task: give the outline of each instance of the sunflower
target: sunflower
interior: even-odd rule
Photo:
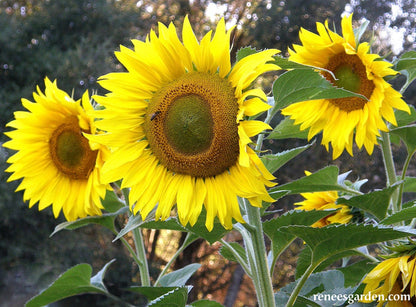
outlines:
[[[90,215],[101,215],[102,204],[100,199],[105,196],[107,185],[100,183],[100,170],[106,150],[99,144],[92,148],[83,133],[95,133],[96,129],[92,118],[85,113],[93,110],[89,100],[89,94],[85,92],[81,100],[82,108],[79,101],[75,101],[57,87],[57,83],[45,78],[45,93],[43,94],[38,86],[33,95],[35,103],[23,98],[21,103],[29,111],[18,111],[14,113],[15,119],[6,125],[16,129],[5,134],[12,139],[2,145],[17,152],[6,161],[11,164],[5,171],[13,173],[7,181],[11,181],[23,178],[16,191],[24,190],[23,197],[25,201],[29,200],[29,208],[39,201],[39,211],[51,205],[56,219],[62,209],[67,220],[70,221]]]
[[[342,37],[329,29],[328,24],[317,23],[318,35],[301,28],[299,36],[303,46],[294,44],[294,50],[289,49],[290,56],[288,60],[326,69],[321,71],[322,76],[336,86],[360,94],[364,97],[354,97],[331,99],[322,99],[300,102],[290,105],[282,110],[283,114],[289,116],[304,130],[309,128],[308,137],[310,139],[323,130],[322,143],[328,151],[330,142],[333,149],[333,159],[339,157],[345,148],[352,157],[354,140],[360,150],[363,145],[371,156],[380,131],[389,131],[384,119],[392,124],[397,125],[394,113],[394,108],[405,111],[410,112],[408,105],[401,98],[401,94],[396,91],[383,78],[389,75],[394,75],[398,73],[391,68],[391,64],[381,59],[378,55],[369,53],[370,47],[368,43],[357,44],[352,27],[352,15],[342,18]]]
[[[364,289],[362,302],[369,303],[373,301],[376,296],[379,302],[377,306],[380,307],[387,301],[386,307],[411,307],[415,301],[416,287],[415,269],[416,269],[414,256],[407,255],[403,256],[397,257],[387,259],[381,262],[364,278],[363,283],[366,284]]]
[[[319,210],[340,209],[335,213],[331,214],[326,217],[321,219],[313,224],[312,227],[323,227],[333,223],[346,224],[351,220],[353,216],[348,206],[340,204],[336,204],[336,200],[338,199],[338,195],[337,191],[327,191],[325,192],[301,193],[301,195],[306,199],[301,202],[295,203],[296,209],[308,211],[315,210]]]
[[[157,206],[156,219],[166,220],[176,203],[180,223],[194,225],[204,205],[206,212],[206,228],[212,230],[215,217],[228,229],[232,228],[232,219],[244,223],[239,207],[237,196],[247,198],[253,206],[260,207],[263,201],[274,201],[267,193],[266,186],[274,186],[273,178],[250,145],[252,137],[271,127],[262,121],[248,120],[247,116],[253,116],[268,109],[264,92],[257,88],[249,89],[252,82],[262,73],[278,69],[276,65],[268,63],[279,50],[267,50],[247,56],[231,67],[230,54],[230,40],[231,30],[226,31],[223,18],[218,24],[214,36],[211,31],[198,42],[186,16],[183,27],[181,42],[172,23],[167,27],[159,23],[158,34],[151,30],[145,41],[133,40],[134,50],[121,46],[116,56],[128,72],[110,73],[100,78],[100,85],[109,90],[108,95],[93,97],[105,109],[96,111],[97,126],[108,133],[90,138],[111,148],[112,153],[103,168],[103,177],[106,182],[113,182],[122,179],[121,188],[130,188],[129,203],[134,214],[140,212],[143,219]]]

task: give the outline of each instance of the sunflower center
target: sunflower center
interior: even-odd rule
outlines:
[[[89,175],[94,168],[98,151],[91,151],[88,141],[83,135],[78,123],[78,119],[74,116],[69,119],[66,123],[62,124],[53,132],[49,142],[50,151],[53,162],[60,171],[72,179],[87,179]]]
[[[153,153],[166,168],[173,172],[190,175],[196,177],[206,177],[218,175],[236,163],[239,153],[239,145],[237,117],[238,105],[233,88],[227,80],[211,74],[198,72],[188,73],[166,85],[156,92],[149,104],[146,114],[144,126],[146,137]]]
[[[169,108],[166,117],[165,130],[166,136],[170,144],[179,152],[183,154],[195,154],[204,151],[209,148],[213,137],[213,121],[209,106],[205,100],[200,96],[194,94],[190,94],[176,99]]]
[[[328,72],[323,71],[322,75],[334,85],[345,89],[355,93],[360,94],[369,99],[371,96],[375,87],[373,81],[368,79],[366,68],[359,57],[355,54],[351,55],[344,53],[340,53],[330,58],[329,62],[325,68],[333,73],[336,79]],[[360,97],[345,97],[343,98],[330,99],[330,102],[345,112],[350,112],[356,110],[363,109],[368,100]]]

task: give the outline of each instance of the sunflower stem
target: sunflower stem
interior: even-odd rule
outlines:
[[[244,231],[247,233],[243,237],[248,258],[250,269],[252,273],[252,279],[255,287],[259,305],[261,307],[275,307],[275,302],[271,277],[269,273],[266,249],[260,212],[260,208],[254,207],[245,199],[244,200],[245,207],[248,218],[248,224],[252,226],[249,231],[243,227],[240,227],[240,232]]]
[[[415,153],[416,151],[416,150],[410,153],[409,151],[402,170],[401,180],[402,182],[400,183],[398,199],[397,203],[397,207],[401,210],[401,206],[403,193],[404,187],[404,183],[406,176],[407,170],[409,166],[411,159]]]
[[[395,169],[393,157],[391,148],[390,137],[387,132],[381,131],[381,136],[382,140],[381,145],[381,150],[384,164],[385,168],[387,181],[386,186],[389,187],[393,185],[393,184],[397,182],[396,170]],[[397,191],[395,191],[392,196],[392,209],[393,213],[398,212],[400,206],[397,202],[399,198]]]
[[[150,286],[150,277],[147,260],[145,248],[142,234],[141,229],[138,227],[134,229],[133,228],[132,233],[135,246],[136,252],[134,253],[131,248],[129,250],[136,262],[139,268],[141,281],[142,286]],[[125,204],[129,207],[130,206],[129,199],[129,189],[122,189]]]
[[[140,263],[138,264],[140,273],[141,283],[142,286],[150,286],[150,278],[145,248],[142,234],[141,229],[138,227],[132,230],[132,231],[136,249],[136,254],[138,259],[140,259]]]

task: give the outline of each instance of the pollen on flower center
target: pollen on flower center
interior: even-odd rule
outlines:
[[[234,90],[228,81],[216,75],[205,73],[194,72],[185,75],[161,88],[153,97],[149,104],[145,118],[145,132],[152,151],[166,168],[173,172],[200,177],[214,176],[223,172],[236,163],[239,151],[238,125],[236,121],[238,109],[237,99],[234,94]]]
[[[327,71],[323,71],[322,74],[328,81],[337,86],[362,95],[369,100],[375,87],[373,81],[369,80],[367,76],[366,68],[359,57],[356,54],[350,55],[343,52],[331,57],[326,67],[327,70],[332,72],[336,79]],[[345,112],[350,112],[356,110],[362,109],[368,101],[363,98],[357,97],[345,97],[343,98],[330,99],[329,101]]]
[[[72,179],[87,179],[94,167],[98,151],[92,151],[86,138],[82,135],[82,131],[79,126],[77,117],[73,116],[66,123],[62,124],[54,130],[50,139],[49,144],[50,153],[53,161],[58,170]]]

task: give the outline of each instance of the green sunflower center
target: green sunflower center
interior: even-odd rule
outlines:
[[[156,92],[149,104],[146,114],[144,126],[147,139],[153,153],[166,168],[173,172],[199,177],[215,176],[223,172],[236,163],[239,153],[239,144],[237,119],[238,105],[237,100],[234,94],[234,89],[227,80],[208,73],[193,72],[188,73],[166,85]]]
[[[205,150],[208,149],[212,141],[213,135],[213,121],[209,106],[200,96],[194,94],[190,94],[176,99],[169,108],[166,118],[166,128],[165,130],[166,136],[170,144],[179,152],[192,155]]]
[[[74,116],[69,119],[66,123],[62,124],[53,132],[49,142],[50,152],[53,162],[60,171],[72,179],[87,179],[89,175],[95,166],[96,158],[98,152],[91,150],[87,139],[83,135],[78,123],[78,119]]]
[[[355,54],[351,55],[344,53],[340,53],[330,58],[329,62],[325,68],[333,73],[336,79],[328,72],[322,72],[322,75],[333,84],[337,86],[362,95],[369,100],[375,87],[373,81],[368,79],[366,68],[361,59]],[[360,97],[343,97],[345,98],[330,99],[330,102],[335,105],[340,109],[346,112],[350,112],[356,110],[363,109],[368,100]]]

